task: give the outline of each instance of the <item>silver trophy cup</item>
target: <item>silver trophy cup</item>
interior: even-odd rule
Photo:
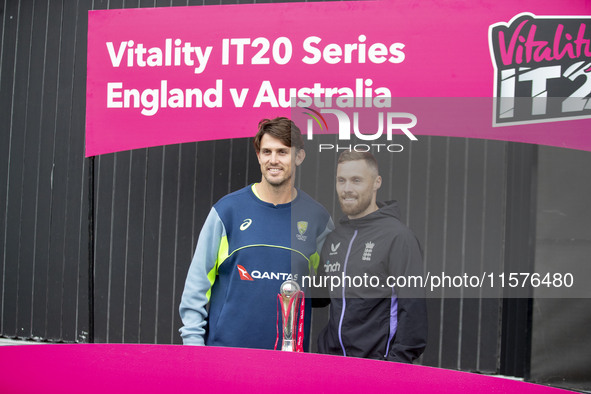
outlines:
[[[298,314],[298,302],[301,296],[300,287],[297,282],[290,280],[283,282],[280,288],[280,292],[279,296],[281,304],[282,318],[283,329],[282,330],[283,336],[282,351],[296,351],[296,329]]]

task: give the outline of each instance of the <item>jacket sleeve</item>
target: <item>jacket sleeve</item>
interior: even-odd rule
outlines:
[[[211,289],[216,278],[218,263],[218,257],[226,244],[227,246],[225,228],[216,210],[212,208],[200,233],[195,253],[188,272],[180,304],[179,311],[184,326],[179,329],[184,345],[204,345],[205,327],[208,314],[206,308],[211,296]]]
[[[317,239],[317,250],[318,254],[320,254],[322,250],[325,241],[328,235],[333,231],[334,231],[335,227],[334,223],[331,217],[329,215],[328,220],[326,226],[324,230]]]
[[[323,230],[316,239],[316,251],[310,258],[310,274],[313,275],[317,273],[319,264],[321,259],[320,258],[321,252],[325,241],[327,237],[334,229],[334,224],[331,218],[328,216],[328,220]]]
[[[314,308],[320,308],[328,306],[330,303],[330,297],[327,286],[323,286],[326,274],[325,269],[323,262],[325,261],[326,255],[325,248],[323,248],[320,254],[320,263],[317,270],[316,274],[316,280],[312,282],[317,285],[312,287],[312,295],[311,306]]]
[[[418,286],[414,287],[394,288],[397,298],[397,328],[388,353],[385,359],[392,361],[410,363],[422,354],[426,346],[428,329],[427,314],[424,289]],[[412,276],[423,276],[422,252],[419,244],[413,233],[409,231],[397,235],[391,248],[390,261],[390,273],[395,276],[404,275],[407,279]]]
[[[314,265],[314,270],[310,273],[316,276],[317,280],[311,282],[313,283],[320,284],[325,275],[323,262],[325,257],[324,252],[324,244],[327,237],[335,228],[332,220],[329,216],[325,230],[322,233],[317,240],[317,252],[316,256],[317,261]],[[312,288],[312,295],[311,306],[315,308],[320,307],[325,307],[330,304],[330,300],[327,287],[322,286],[317,286]]]

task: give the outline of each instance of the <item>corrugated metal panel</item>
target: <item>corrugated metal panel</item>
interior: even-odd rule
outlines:
[[[96,191],[95,308],[95,341],[105,342],[180,343],[178,329],[181,324],[178,314],[178,305],[198,234],[212,204],[226,194],[258,179],[260,173],[248,140],[226,140],[167,146],[101,156],[96,158]]]
[[[87,284],[88,240],[87,167],[83,158],[84,140],[84,107],[86,64],[85,11],[81,12],[76,2],[25,2],[5,1],[2,15],[2,65],[0,74],[2,90],[0,101],[2,112],[2,163],[0,167],[2,219],[2,284],[0,290],[2,317],[0,332],[5,336],[70,341],[83,340],[88,331]]]
[[[383,181],[378,196],[379,200],[397,200],[402,210],[403,219],[416,234],[424,249],[425,269],[433,274],[461,272],[467,267],[482,272],[500,271],[503,266],[503,252],[505,237],[504,207],[506,198],[506,178],[507,142],[423,136],[415,143],[402,142],[406,150],[396,154],[376,153]],[[429,343],[421,362],[426,365],[474,371],[493,372],[498,370],[501,303],[498,299],[483,299],[463,298],[440,291],[435,293],[439,298],[432,298],[427,301],[429,316]],[[303,189],[312,188],[312,193],[338,218],[341,214],[334,192],[334,182],[336,155],[317,154],[312,151],[307,154],[301,181]],[[315,330],[324,324],[325,319],[316,312]],[[321,141],[326,144],[335,141]]]
[[[0,186],[0,240],[2,247],[0,294],[1,315],[0,335],[68,341],[82,340],[91,329],[95,342],[158,343],[180,343],[178,304],[198,233],[212,204],[224,195],[260,178],[260,172],[249,140],[214,141],[143,149],[83,160],[87,9],[172,5],[196,5],[192,2],[86,1],[17,2],[5,0],[1,17],[2,41],[0,60]],[[506,189],[507,177],[507,143],[422,136],[420,144],[412,144],[404,154],[379,158],[385,183],[379,198],[400,200],[404,217],[424,245],[427,269],[440,271],[467,264],[479,264],[484,269],[502,266],[504,259]],[[489,372],[498,370],[501,306],[498,299],[433,299],[429,301],[430,324],[429,346],[422,360],[423,364]],[[330,180],[334,179],[335,157],[314,155],[311,150],[298,177],[298,185],[327,206],[334,216],[340,215]],[[90,286],[87,277],[89,266],[93,271]],[[89,219],[93,225],[89,235]]]

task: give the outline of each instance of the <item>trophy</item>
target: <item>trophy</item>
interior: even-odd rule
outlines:
[[[303,339],[304,307],[304,295],[297,282],[291,280],[283,282],[280,287],[280,291],[278,295],[278,302],[281,308],[282,332],[283,338],[281,351],[290,351],[303,352]],[[298,307],[298,300],[301,303]]]

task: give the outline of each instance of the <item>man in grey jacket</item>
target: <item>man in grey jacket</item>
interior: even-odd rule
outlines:
[[[396,202],[381,203],[376,201],[377,192],[382,183],[376,160],[371,153],[346,151],[340,155],[337,168],[336,189],[342,210],[346,215],[328,237],[324,245],[319,266],[319,274],[326,284],[330,284],[330,312],[328,326],[319,334],[318,347],[321,353],[378,359],[410,363],[421,355],[426,345],[427,333],[427,313],[423,290],[418,287],[396,287],[395,279],[402,276],[409,278],[423,275],[422,252],[415,235],[402,223]],[[315,307],[323,303],[317,299]]]

